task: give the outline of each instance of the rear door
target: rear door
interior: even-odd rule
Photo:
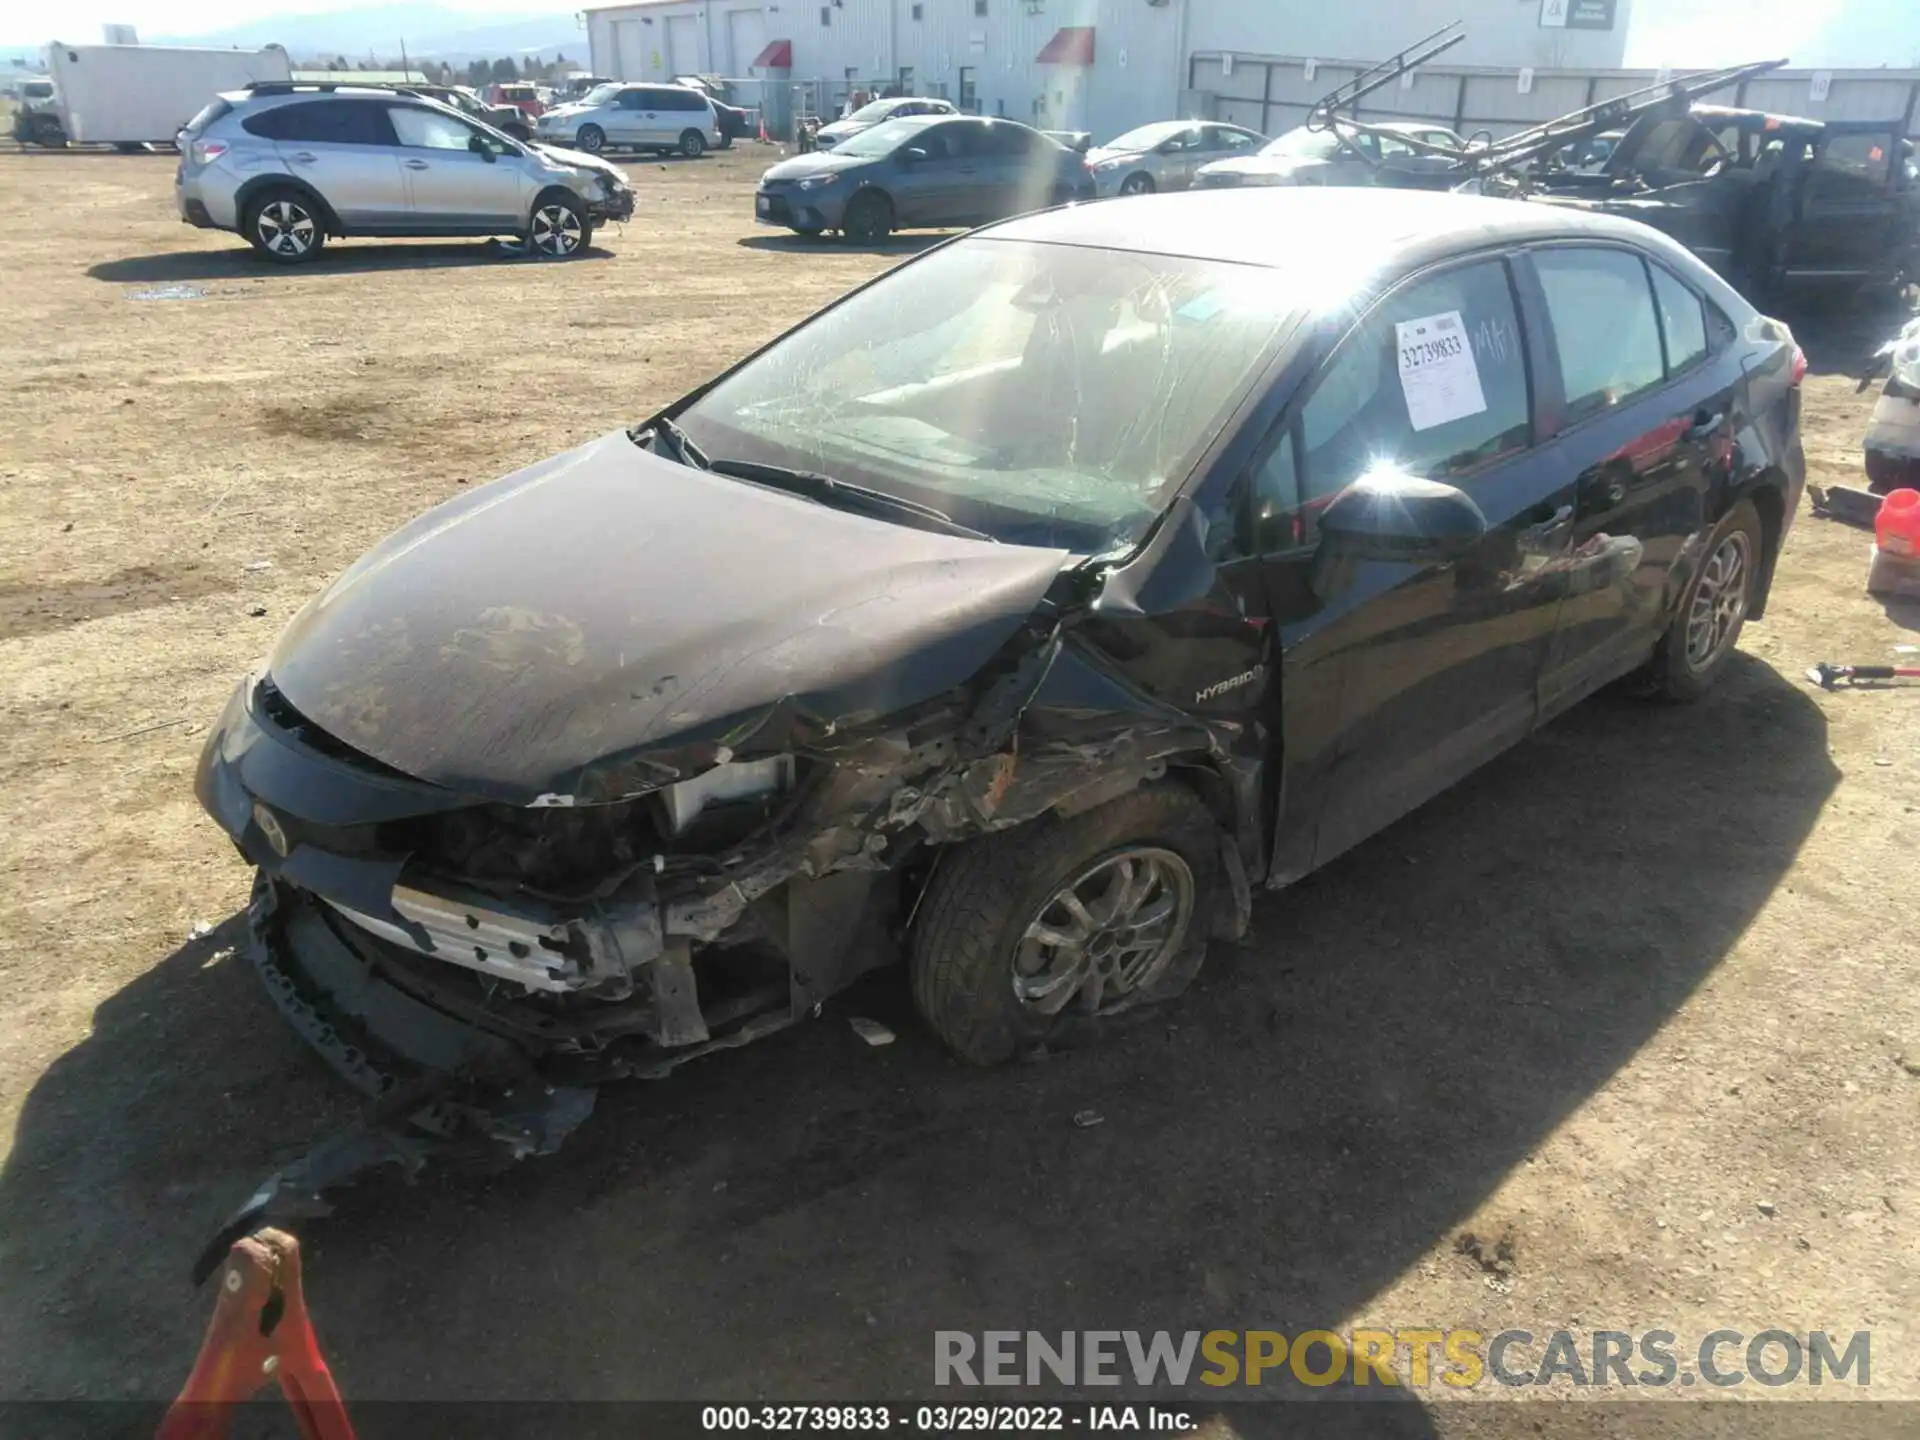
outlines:
[[[241,123],[250,134],[273,140],[290,173],[307,183],[326,201],[348,232],[369,233],[408,226],[412,215],[394,134],[382,102],[372,100],[318,98],[281,106],[246,117]]]
[[[1527,734],[1535,722],[1537,686],[1553,635],[1557,596],[1552,575],[1568,549],[1572,485],[1532,447],[1534,369],[1508,260],[1488,255],[1426,272],[1397,286],[1340,340],[1254,462],[1255,533],[1283,657],[1281,689],[1287,793],[1275,854],[1280,879],[1302,874],[1368,836]],[[1332,497],[1379,466],[1457,485],[1477,503],[1489,526],[1475,552],[1450,565],[1367,560],[1331,590],[1316,578],[1317,518]],[[1446,384],[1428,370],[1420,338],[1446,337]]]
[[[1895,125],[1872,126],[1830,121],[1814,143],[1812,158],[1801,179],[1797,205],[1784,260],[1789,275],[1802,279],[1855,279],[1890,272],[1898,244],[1897,229],[1903,217],[1904,168],[1899,162],[1903,137]]]
[[[1559,621],[1540,689],[1543,719],[1644,663],[1666,627],[1688,539],[1707,524],[1711,492],[1730,475],[1742,377],[1730,321],[1674,273],[1631,249],[1568,244],[1531,250],[1521,274],[1538,287],[1544,332],[1540,348],[1546,357],[1543,455],[1557,471],[1575,477],[1572,548],[1561,571]]]
[[[499,142],[462,118],[418,106],[392,106],[388,114],[398,142],[401,166],[408,184],[414,226],[424,231],[452,233],[498,233],[519,229],[531,199],[521,167],[503,158]]]

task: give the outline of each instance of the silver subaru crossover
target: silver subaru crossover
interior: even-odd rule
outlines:
[[[329,236],[517,236],[537,255],[565,259],[586,247],[597,224],[630,218],[635,200],[625,172],[596,157],[519,141],[450,107],[419,96],[368,87],[270,82],[217,96],[180,131],[175,200],[184,223],[240,233],[266,258],[286,265],[317,257]]]

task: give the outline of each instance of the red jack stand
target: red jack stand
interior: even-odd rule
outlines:
[[[270,1227],[235,1241],[220,1272],[220,1292],[194,1369],[160,1426],[155,1440],[217,1440],[227,1434],[233,1408],[276,1378],[291,1408],[303,1440],[356,1440],[343,1403],[322,1356],[304,1304],[298,1242],[290,1235]]]

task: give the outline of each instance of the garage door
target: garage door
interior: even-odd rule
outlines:
[[[727,13],[726,31],[729,45],[725,74],[734,77],[744,77],[753,62],[765,46],[765,26],[763,13],[757,9],[737,9]]]
[[[697,17],[690,15],[668,17],[666,25],[668,54],[667,75],[698,73],[705,68],[701,62],[698,22]]]

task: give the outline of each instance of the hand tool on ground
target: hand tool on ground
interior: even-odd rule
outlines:
[[[1844,685],[1849,688],[1870,688],[1898,680],[1920,679],[1920,667],[1879,665],[1841,665],[1821,662],[1806,670],[1807,678],[1826,690],[1834,690]]]

